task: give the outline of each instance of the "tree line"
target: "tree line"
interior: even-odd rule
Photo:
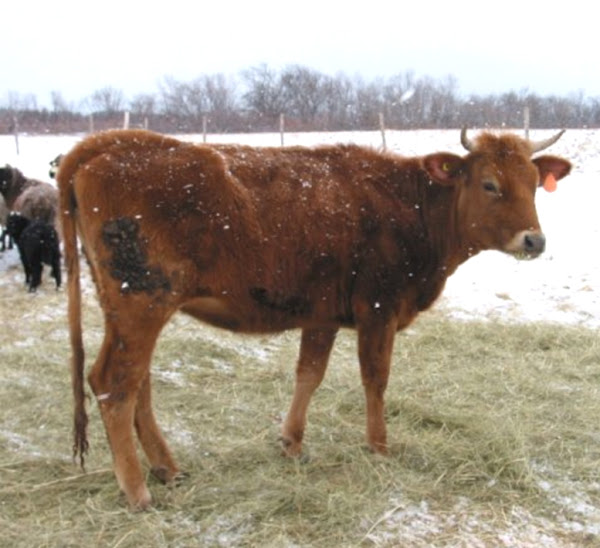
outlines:
[[[76,106],[65,101],[60,91],[51,92],[51,108],[39,108],[34,94],[21,95],[9,92],[0,108],[0,133],[26,132],[37,133],[67,133],[123,127],[123,112],[128,112],[130,127],[143,127],[167,133],[198,133],[206,129],[212,133],[277,131],[280,117],[285,114],[286,131],[321,131],[370,130],[378,128],[381,114],[390,129],[478,127],[522,127],[525,109],[528,109],[531,128],[579,128],[600,126],[600,97],[586,97],[582,91],[565,96],[541,96],[525,90],[508,92],[496,95],[460,95],[457,80],[451,76],[440,79],[417,77],[412,71],[367,82],[359,76],[352,77],[342,74],[331,76],[304,66],[292,65],[276,71],[265,64],[242,71],[236,78],[220,74],[202,75],[191,81],[180,81],[167,76],[159,83],[157,92],[140,94],[128,100],[120,89],[108,86],[96,91]]]

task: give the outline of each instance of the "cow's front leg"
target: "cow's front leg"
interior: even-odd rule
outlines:
[[[337,328],[332,329],[304,329],[302,333],[299,359],[297,364],[295,388],[291,405],[282,429],[282,440],[284,455],[291,457],[299,457],[302,452],[302,441],[306,423],[306,415],[310,400],[314,392],[320,384],[324,376],[330,354],[337,332]]]
[[[387,454],[387,441],[384,411],[384,395],[387,385],[389,376],[391,356],[396,328],[396,323],[390,319],[386,321],[377,317],[377,320],[364,324],[358,328],[358,349],[362,380],[365,392],[367,421],[366,428],[366,437],[369,448],[376,453]]]

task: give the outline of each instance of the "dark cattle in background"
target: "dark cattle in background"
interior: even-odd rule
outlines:
[[[99,405],[112,451],[117,481],[132,507],[145,508],[152,501],[136,451],[134,427],[155,476],[168,483],[180,471],[155,421],[151,404],[150,362],[157,336],[176,310],[222,328],[249,333],[263,333],[295,328],[302,329],[295,390],[282,432],[284,451],[289,456],[300,455],[309,399],[322,380],[338,328],[349,327],[357,329],[359,361],[366,400],[368,445],[374,452],[387,452],[384,401],[394,336],[437,299],[447,279],[461,263],[485,249],[500,250],[518,257],[539,255],[546,245],[533,201],[538,185],[548,177],[558,180],[570,172],[570,163],[558,156],[531,156],[556,141],[560,135],[538,144],[514,136],[485,133],[470,141],[464,130],[460,139],[469,152],[466,157],[444,152],[408,158],[351,145],[281,148],[194,145],[145,131],[123,130],[90,135],[62,159],[58,177],[68,278],[70,338],[73,350],[72,370],[75,405],[75,454],[82,458],[87,449],[80,278],[76,235],[81,238],[105,315],[105,338],[88,378]]]
[[[3,197],[9,210],[17,212],[32,220],[38,220],[50,224],[55,225],[57,221],[58,191],[55,187],[48,183],[25,177],[21,171],[14,167],[7,165],[0,169],[0,193]]]
[[[57,289],[61,285],[60,252],[58,234],[53,225],[39,221],[31,221],[19,213],[14,212],[9,215],[7,223],[7,230],[17,246],[25,274],[25,280],[30,292],[34,292],[41,283],[43,265],[45,264],[51,267],[51,275],[55,280]]]
[[[8,249],[12,249],[13,245],[13,240],[8,234],[6,230],[6,225],[9,213],[8,208],[4,199],[0,194],[0,251],[5,251],[8,247]]]
[[[57,174],[61,159],[62,159],[63,155],[59,153],[53,160],[49,162],[50,166],[49,173],[49,177],[53,179],[55,179]]]
[[[12,238],[9,234],[5,225],[0,225],[0,251],[4,252],[8,249],[13,249],[13,245],[14,243]]]

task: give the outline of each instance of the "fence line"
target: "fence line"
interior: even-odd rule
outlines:
[[[387,147],[386,131],[387,132],[385,116],[383,112],[378,112],[378,124],[381,137],[381,149],[385,151]],[[523,112],[523,126],[525,137],[528,140],[531,126],[530,107],[524,107]],[[17,156],[19,153],[19,125],[17,116],[14,115],[11,127],[14,136]],[[210,118],[206,114],[202,116],[202,139],[205,144],[208,141]],[[279,121],[280,146],[285,146],[285,113],[280,113]],[[123,129],[129,129],[131,122],[131,115],[130,111],[124,111],[122,125]],[[95,133],[95,122],[94,113],[88,114],[88,133]],[[147,116],[145,116],[141,125],[144,129],[149,129],[149,120]],[[104,122],[103,126],[107,125]]]

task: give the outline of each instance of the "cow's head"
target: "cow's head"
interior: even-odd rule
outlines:
[[[63,156],[63,154],[58,154],[54,159],[49,162],[50,166],[49,173],[49,177],[53,179],[55,179],[58,171],[59,166]]]
[[[457,186],[457,216],[456,220],[459,236],[467,245],[473,254],[486,249],[499,250],[520,257],[535,258],[545,250],[545,237],[540,227],[534,201],[536,189],[548,181],[551,186],[570,172],[571,165],[567,160],[554,156],[545,155],[532,158],[533,154],[548,147],[559,139],[563,131],[551,138],[540,142],[532,142],[510,134],[500,136],[485,132],[473,140],[469,139],[464,128],[461,134],[461,143],[470,152],[464,157],[442,152],[424,157],[424,166],[434,183]]]
[[[7,232],[15,241],[19,240],[22,233],[25,229],[30,223],[30,220],[17,212],[11,212],[7,219],[7,223],[6,228]]]

